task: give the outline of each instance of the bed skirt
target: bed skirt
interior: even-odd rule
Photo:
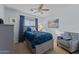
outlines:
[[[54,39],[50,40],[41,44],[35,46],[35,48],[32,48],[31,43],[27,40],[26,42],[28,46],[29,49],[30,47],[31,52],[34,54],[42,54],[49,50],[49,49],[53,49],[53,40]]]

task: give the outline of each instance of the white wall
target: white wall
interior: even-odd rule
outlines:
[[[56,34],[55,36],[55,34],[56,30],[61,31],[73,32],[77,32],[78,34],[79,30],[79,5],[69,5],[69,6],[55,9],[53,12],[55,12],[53,14],[48,16],[49,17],[43,18],[43,21],[39,22],[45,25],[45,27],[46,31],[52,33],[55,39]],[[48,20],[54,20],[58,18],[59,18],[59,28],[58,29],[54,28],[48,28],[48,22],[47,24]]]
[[[0,18],[4,19],[4,6],[0,4]]]
[[[46,32],[47,31],[53,34],[55,31],[56,33],[56,30],[64,31],[71,32],[79,32],[79,5],[68,5],[70,6],[60,8],[56,8],[53,12],[55,12],[53,14],[48,16],[49,17],[44,18],[44,21],[41,23],[45,24],[46,28]],[[47,25],[48,20],[53,20],[57,18],[59,18],[59,28],[58,29],[52,28],[48,28]],[[55,35],[54,34],[54,36],[55,36]]]
[[[60,11],[59,10],[57,14],[60,20],[59,26],[59,30],[62,31],[75,32],[79,32],[79,5],[71,5],[71,6],[64,8],[63,7]]]
[[[9,8],[5,8],[5,24],[13,24],[14,26],[14,42],[17,43],[18,41],[19,28],[19,15],[21,15],[21,13],[16,11],[16,10],[11,9]],[[15,19],[15,22],[12,22],[12,19]]]

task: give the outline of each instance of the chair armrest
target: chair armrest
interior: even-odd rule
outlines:
[[[63,39],[63,37],[59,36],[58,35],[57,39]]]
[[[71,44],[71,45],[75,43],[78,43],[79,41],[78,39],[74,40],[73,39],[68,42]]]

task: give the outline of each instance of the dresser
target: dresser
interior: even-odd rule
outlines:
[[[14,31],[13,27],[15,27],[13,25],[1,24],[0,25],[0,54],[15,53],[14,52]]]

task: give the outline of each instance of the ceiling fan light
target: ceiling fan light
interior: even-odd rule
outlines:
[[[41,9],[44,11],[49,11],[49,9]]]

